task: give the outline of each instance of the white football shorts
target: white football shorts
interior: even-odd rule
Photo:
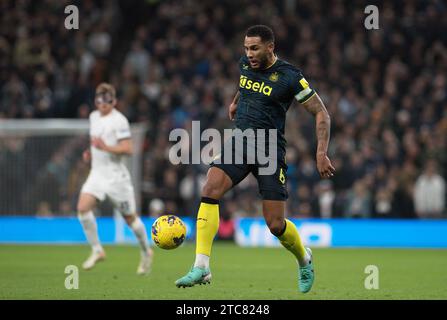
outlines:
[[[100,201],[104,201],[106,198],[110,199],[115,208],[123,215],[131,215],[136,213],[136,207],[134,189],[130,179],[117,179],[113,180],[105,179],[94,173],[90,173],[80,192],[83,193],[87,193],[92,195]]]

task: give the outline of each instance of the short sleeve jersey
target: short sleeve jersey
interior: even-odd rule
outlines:
[[[249,128],[256,129],[278,129],[278,147],[285,151],[286,140],[284,136],[286,113],[293,100],[297,99],[300,103],[304,103],[313,96],[315,92],[306,80],[299,69],[284,60],[279,59],[269,68],[262,70],[256,70],[252,69],[246,56],[243,56],[239,61],[240,76],[239,83],[239,89],[240,95],[235,120],[237,128],[244,130]]]
[[[107,145],[116,146],[121,139],[130,139],[131,137],[130,125],[127,119],[122,113],[115,109],[113,109],[110,113],[104,116],[101,116],[100,112],[96,110],[91,113],[89,118],[90,122],[90,137],[100,137]],[[127,171],[124,160],[125,155],[118,155],[98,149],[99,148],[91,147],[92,161],[92,170],[98,172],[108,175],[118,174],[122,174],[123,171]]]

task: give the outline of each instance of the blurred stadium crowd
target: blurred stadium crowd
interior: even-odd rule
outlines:
[[[207,165],[171,165],[167,156],[171,144],[168,140],[170,130],[177,128],[190,129],[192,120],[200,120],[202,129],[212,127],[221,130],[234,126],[228,119],[227,108],[238,87],[237,61],[243,53],[243,37],[247,26],[260,23],[271,25],[276,35],[276,54],[301,68],[307,79],[322,97],[332,118],[330,156],[337,170],[336,176],[330,181],[320,181],[314,159],[316,145],[313,119],[296,101],[289,109],[286,127],[289,199],[287,213],[294,217],[378,217],[387,218],[446,217],[447,141],[447,8],[445,1],[318,1],[312,0],[254,1],[91,1],[0,1],[0,118],[86,118],[93,107],[94,88],[99,82],[108,81],[116,86],[120,100],[118,107],[132,122],[147,122],[149,129],[145,145],[143,184],[143,215],[167,212],[195,216]],[[226,196],[221,212],[224,217],[259,215],[261,211],[256,181],[250,176]],[[63,8],[69,4],[76,4],[80,11],[80,30],[65,30]],[[376,3],[380,11],[380,30],[366,30],[364,7]],[[75,209],[75,200],[82,181],[73,182],[63,205],[67,213]],[[80,160],[68,168],[67,181],[77,173],[89,171]],[[13,147],[0,143],[3,155],[0,159],[0,169],[5,174],[1,161]]]

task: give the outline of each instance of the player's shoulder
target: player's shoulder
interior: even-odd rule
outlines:
[[[112,111],[113,112],[113,116],[116,118],[121,119],[126,119],[127,121],[127,117],[121,112],[117,109],[114,108]]]
[[[277,71],[288,75],[292,77],[302,77],[302,73],[301,69],[289,62],[285,60],[281,59],[278,58],[278,60],[275,66],[276,70]]]
[[[89,118],[90,120],[94,120],[100,117],[100,112],[97,110],[95,110],[91,112],[89,116]]]
[[[129,122],[127,118],[123,113],[116,109],[113,109],[113,120],[116,122],[123,123],[127,123]]]

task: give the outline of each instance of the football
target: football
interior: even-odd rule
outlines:
[[[157,246],[163,249],[169,250],[174,249],[178,247],[182,244],[185,239],[186,235],[186,226],[184,222],[178,217],[174,215],[163,215],[158,218],[153,224],[151,229],[151,233],[152,239]]]

